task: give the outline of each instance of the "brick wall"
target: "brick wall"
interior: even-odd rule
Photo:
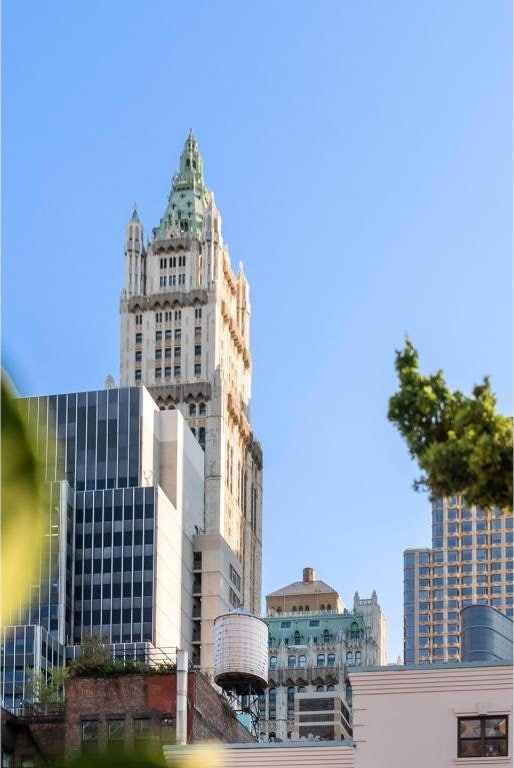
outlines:
[[[192,699],[194,711],[193,720],[193,729],[190,742],[212,741],[219,741],[228,743],[252,742],[256,740],[237,719],[232,711],[213,687],[199,674],[191,673],[189,678],[194,680],[194,693]]]
[[[72,759],[80,755],[82,750],[82,725],[84,720],[97,721],[98,737],[98,749],[103,750],[109,747],[108,735],[109,720],[120,719],[125,721],[123,747],[129,751],[143,743],[137,739],[137,721],[144,718],[148,719],[148,732],[145,743],[157,749],[164,743],[173,742],[175,733],[176,699],[176,675],[124,675],[108,678],[72,678],[65,683],[66,698],[65,715],[65,759]],[[233,742],[245,742],[254,740],[229,709],[215,689],[200,675],[190,671],[188,681],[188,742],[210,741]]]
[[[2,719],[1,738],[2,750],[11,755],[13,768],[19,768],[23,760],[32,759],[35,765],[43,765],[48,762],[61,761],[64,753],[64,716],[48,716],[26,717],[16,716],[6,710],[2,709]]]

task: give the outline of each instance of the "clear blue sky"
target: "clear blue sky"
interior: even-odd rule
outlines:
[[[313,2],[261,0],[253,3],[219,0],[130,2],[5,0],[3,4],[3,199],[3,360],[24,395],[101,388],[108,372],[118,377],[119,336],[118,303],[122,283],[124,226],[135,200],[148,233],[159,221],[187,131],[192,127],[200,143],[207,183],[215,192],[234,266],[242,259],[251,287],[254,378],[252,416],[265,455],[263,586],[266,593],[299,578],[303,566],[310,565],[351,604],[355,589],[367,597],[374,588],[389,619],[391,659],[402,652],[402,549],[430,544],[429,501],[410,489],[416,469],[386,416],[388,396],[395,390],[393,355],[407,331],[419,349],[424,370],[445,369],[450,385],[467,390],[486,373],[490,374],[503,412],[511,413],[512,79],[512,24],[510,0],[340,0]]]

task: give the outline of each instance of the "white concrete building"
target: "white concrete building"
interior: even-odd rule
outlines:
[[[219,544],[217,559],[221,581],[227,581],[227,589],[221,594],[210,593],[207,601],[199,594],[195,637],[212,637],[212,619],[229,608],[243,605],[252,612],[260,613],[262,502],[262,452],[252,433],[249,410],[251,393],[251,361],[249,345],[250,302],[248,285],[241,263],[236,274],[232,270],[228,250],[221,233],[221,219],[212,194],[204,184],[202,161],[194,135],[189,133],[180,160],[180,170],[174,177],[166,209],[158,227],[154,228],[151,240],[145,244],[143,227],[135,210],[126,228],[125,255],[125,283],[121,297],[121,381],[124,386],[146,384],[161,410],[177,409],[182,413],[205,452],[205,518],[197,539],[198,551],[203,553]],[[209,640],[195,660],[205,671],[212,671]],[[202,544],[199,538],[203,533],[211,537]]]
[[[402,768],[451,768],[457,765],[497,767],[512,765],[513,748],[512,733],[513,688],[512,665],[499,662],[465,663],[373,668],[351,671],[350,678],[353,694],[353,716],[354,768],[374,768],[378,766]]]

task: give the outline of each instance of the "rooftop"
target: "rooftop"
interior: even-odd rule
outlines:
[[[315,573],[312,568],[308,567],[303,569],[303,579],[292,583],[267,595],[267,598],[277,597],[326,593],[332,594],[338,596],[337,591],[323,581],[315,579]]]

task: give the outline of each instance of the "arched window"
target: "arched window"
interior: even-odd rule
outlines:
[[[288,668],[295,668],[296,664],[296,656],[292,655],[291,654],[288,658]]]
[[[304,686],[298,686],[298,693],[305,693],[306,691],[306,687]]]
[[[361,653],[360,651],[356,651],[355,656],[355,663],[356,665],[360,665],[361,663]]]
[[[199,405],[199,415],[202,416],[206,414],[206,404],[203,402],[202,401]]]
[[[297,606],[293,606],[292,608],[292,612],[297,612]]]
[[[268,739],[271,743],[272,742],[276,740],[276,736],[275,732],[270,732],[269,735]]]
[[[298,610],[299,612],[303,612],[303,606],[301,605],[299,605]]]
[[[276,688],[270,688],[269,691],[269,697],[270,705],[272,702],[276,702]]]
[[[191,431],[194,437],[195,436],[196,438],[196,432],[195,428],[191,428]]]
[[[294,637],[294,641],[296,645],[300,644],[301,640],[301,636],[299,631],[295,631]]]
[[[307,605],[305,607],[305,612],[309,612],[310,611],[310,607],[311,606]]]
[[[196,414],[196,404],[192,403],[190,403],[189,408],[189,415],[191,416],[195,416]]]
[[[323,641],[324,643],[328,643],[330,640],[330,634],[328,629],[325,629],[323,633]]]
[[[323,685],[318,685],[316,688],[316,692],[324,692],[324,690],[325,690]]]
[[[301,668],[305,668],[306,666],[306,656],[304,655],[300,655],[298,658],[298,667]]]
[[[198,440],[201,446],[205,448],[205,435],[206,431],[204,427],[200,427],[198,435]]]
[[[327,692],[331,692],[335,691],[335,686],[332,684],[328,685],[327,686]]]
[[[331,667],[335,666],[335,654],[328,654],[327,659],[327,666]]]
[[[327,604],[327,611],[331,611],[331,604]]]
[[[288,701],[290,701],[294,700],[295,692],[295,688],[292,686],[287,688],[287,697]]]
[[[282,609],[281,608],[277,608],[276,611],[277,614],[281,614],[282,613]]]
[[[325,604],[321,604],[320,609],[321,611],[325,611]]]
[[[325,665],[325,655],[323,654],[318,654],[317,657],[317,667],[324,667]]]
[[[353,665],[353,653],[351,652],[347,652],[346,657],[346,663],[349,665]]]
[[[350,627],[350,639],[355,640],[355,639],[359,639],[359,628],[357,622],[352,622],[351,626]]]
[[[277,656],[271,656],[269,662],[270,669],[276,669],[277,667]]]

